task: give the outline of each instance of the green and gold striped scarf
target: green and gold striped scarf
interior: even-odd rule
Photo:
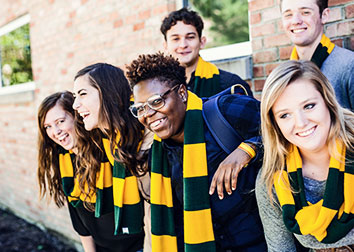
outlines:
[[[204,61],[200,56],[198,62],[197,67],[195,73],[194,86],[193,86],[191,91],[200,97],[209,97],[218,93],[222,91],[221,87],[220,86],[220,80],[219,69],[213,64],[209,62]]]
[[[311,61],[316,64],[320,69],[323,63],[333,50],[335,46],[335,44],[330,41],[330,39],[323,34],[321,40],[314,53],[312,56]],[[291,54],[290,59],[293,60],[299,60],[298,53],[297,55],[296,47],[294,47]]]
[[[286,160],[286,167],[287,171],[277,172],[274,176],[274,186],[280,204],[282,208],[284,224],[290,232],[303,235],[313,235],[319,242],[326,243],[334,243],[346,235],[354,226],[354,195],[353,191],[354,185],[354,165],[349,155],[344,146],[341,142],[337,141],[336,145],[337,151],[333,152],[341,154],[341,159],[338,160],[333,157],[330,158],[329,171],[324,196],[319,202],[312,204],[306,200],[302,172],[302,159],[296,146],[293,147]],[[349,159],[352,163],[344,163]],[[290,186],[295,192],[291,193]]]
[[[202,100],[192,93],[188,91],[188,96],[187,107],[184,125],[183,167],[183,180],[184,236],[185,252],[204,251],[202,252],[216,251],[208,190],[208,177],[206,147],[204,139],[204,133],[202,111]],[[174,224],[172,190],[169,166],[167,158],[167,153],[163,148],[161,139],[155,135],[152,147],[151,174],[151,215],[152,237],[152,249],[154,252],[163,251],[177,251],[177,241]]]
[[[59,162],[64,192],[71,204],[75,207],[85,201],[95,204],[95,217],[99,217],[103,214],[110,212],[114,208],[115,234],[133,234],[142,232],[143,224],[143,204],[140,198],[138,189],[137,178],[133,176],[125,169],[124,165],[114,160],[110,150],[110,144],[107,138],[102,139],[105,151],[105,156],[101,163],[100,170],[97,175],[96,191],[90,192],[90,197],[86,197],[81,191],[79,187],[79,181],[77,177],[74,177],[74,153],[66,151],[59,155]],[[84,187],[87,189],[87,185]]]

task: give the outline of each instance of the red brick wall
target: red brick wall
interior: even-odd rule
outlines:
[[[263,87],[267,75],[281,62],[289,59],[292,48],[292,44],[285,34],[282,27],[280,10],[279,6],[280,0],[249,0],[249,8],[250,30],[253,53],[253,77],[252,84],[258,98]],[[354,50],[354,0],[329,0],[330,14],[330,20],[325,26],[325,34],[333,40],[337,45]]]
[[[129,0],[45,0],[41,1],[31,0],[2,0],[0,10],[0,27],[27,13],[31,16],[30,32],[32,59],[32,66],[36,85],[35,96],[32,102],[0,104],[0,205],[9,208],[21,216],[62,233],[71,238],[77,239],[72,229],[66,208],[59,210],[52,203],[47,206],[45,200],[39,202],[36,176],[37,162],[37,151],[36,147],[37,133],[36,115],[38,106],[44,97],[54,92],[72,88],[73,78],[76,72],[86,65],[97,62],[106,62],[122,67],[142,53],[150,53],[162,49],[163,38],[159,30],[162,18],[169,12],[175,9],[175,1],[167,0],[153,0],[149,1]]]

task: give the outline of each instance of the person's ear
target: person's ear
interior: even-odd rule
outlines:
[[[200,39],[200,49],[203,49],[205,47],[206,43],[206,37],[204,36],[203,35]]]
[[[322,13],[321,19],[321,23],[324,25],[329,20],[330,16],[330,10],[329,8],[325,8]]]
[[[167,51],[167,41],[165,39],[163,42],[163,46],[166,51]]]
[[[185,85],[181,85],[181,87],[179,89],[178,93],[183,102],[186,102],[188,97],[188,93]]]

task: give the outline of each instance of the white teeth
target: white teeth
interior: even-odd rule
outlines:
[[[312,128],[308,130],[303,132],[299,132],[298,135],[302,137],[305,137],[309,135],[314,132],[315,128],[315,127]]]
[[[164,119],[160,119],[158,120],[157,120],[151,123],[150,126],[151,127],[153,128],[158,126],[163,120]]]
[[[303,28],[301,29],[295,29],[294,28],[293,33],[300,33],[306,30]]]
[[[58,138],[59,142],[60,141],[64,140],[67,135],[68,137],[68,134],[65,134]]]
[[[82,118],[83,118],[89,115],[89,112],[81,112],[83,113],[79,113]]]

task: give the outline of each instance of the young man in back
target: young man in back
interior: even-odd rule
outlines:
[[[324,24],[328,21],[329,17],[328,0],[281,0],[282,23],[287,35],[295,45],[291,55],[291,60],[310,60],[315,63],[329,80],[335,91],[337,99],[340,105],[353,111],[354,109],[354,52],[337,46],[326,37],[323,32]]]
[[[167,52],[171,54],[174,58],[178,59],[181,65],[186,68],[187,84],[188,89],[201,97],[209,97],[235,84],[241,84],[246,90],[251,97],[252,93],[248,84],[237,75],[218,69],[214,64],[204,61],[199,55],[199,51],[204,48],[207,39],[202,34],[204,24],[200,16],[196,12],[188,10],[187,8],[182,8],[182,9],[172,12],[164,19],[160,29],[165,38],[164,45]]]

